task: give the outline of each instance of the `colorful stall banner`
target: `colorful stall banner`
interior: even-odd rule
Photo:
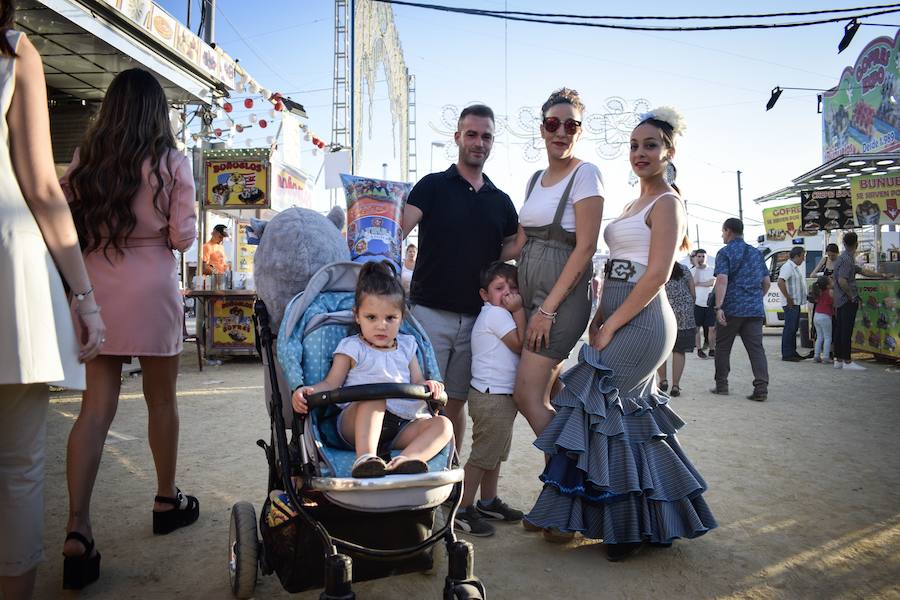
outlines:
[[[273,163],[272,170],[274,174],[271,193],[271,208],[279,212],[291,207],[312,208],[313,199],[309,177],[300,170],[283,163]]]
[[[860,297],[860,306],[855,324],[852,345],[854,350],[871,352],[877,354],[900,358],[898,343],[900,339],[900,281],[874,281],[858,280],[857,284]]]
[[[252,230],[248,222],[238,222],[237,250],[237,258],[236,271],[242,273],[252,273],[254,257],[258,244],[258,238],[256,238],[256,245],[250,243],[250,239]]]
[[[900,175],[871,175],[852,178],[851,183],[852,203],[857,225],[862,226],[867,225],[896,224],[900,223],[900,179]]]
[[[900,148],[900,104],[890,99],[900,99],[900,70],[898,66],[898,49],[900,45],[900,30],[894,38],[880,37],[873,40],[865,47],[852,67],[847,67],[842,73],[837,87],[824,93],[822,97],[823,131],[823,163],[847,154],[887,152]]]
[[[206,158],[206,183],[205,206],[212,209],[245,208],[267,208],[269,204],[268,190],[269,162],[265,156],[237,156],[233,158]]]
[[[805,231],[801,230],[802,220],[802,214],[801,205],[799,203],[763,209],[763,218],[766,235],[766,239],[770,241],[782,241],[786,239],[792,239],[799,236],[812,236],[817,233],[813,231]]]
[[[802,227],[804,231],[814,233],[822,230],[849,229],[854,227],[853,212],[851,201],[851,190],[846,188],[828,189],[801,192],[801,201]]]
[[[389,260],[400,274],[402,239],[401,217],[402,210],[412,186],[410,183],[396,182],[341,174],[347,205],[347,239],[352,261],[359,262]]]
[[[211,307],[212,348],[220,349],[251,348],[255,347],[255,342],[252,318],[254,302],[253,298],[230,298],[226,296],[212,299],[209,303]]]

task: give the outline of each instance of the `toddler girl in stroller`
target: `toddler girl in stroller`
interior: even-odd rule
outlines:
[[[378,383],[410,383],[426,385],[433,398],[443,393],[443,383],[425,379],[416,358],[416,343],[414,337],[398,333],[405,311],[405,292],[391,266],[383,262],[370,262],[362,266],[355,292],[354,317],[361,333],[342,339],[335,350],[331,367],[324,380],[311,386],[300,387],[291,395],[294,411],[305,415],[308,411],[307,397],[318,392],[333,390],[342,386]],[[414,474],[428,472],[427,461],[439,453],[452,438],[452,426],[445,416],[431,416],[424,401],[417,400],[384,399],[341,404],[337,425],[340,441],[349,449],[355,449],[357,457],[352,468],[352,476],[359,478],[381,477],[387,474]],[[387,462],[378,454],[386,456],[391,449],[398,449],[402,453]]]

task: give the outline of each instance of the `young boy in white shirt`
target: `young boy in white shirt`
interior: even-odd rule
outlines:
[[[462,501],[455,518],[456,529],[474,536],[493,536],[494,528],[486,519],[509,521],[520,521],[524,513],[507,505],[496,495],[501,463],[508,458],[517,408],[512,396],[519,358],[525,335],[526,320],[521,297],[518,292],[517,271],[514,266],[498,261],[489,265],[481,272],[480,295],[485,304],[474,324],[471,339],[472,362],[471,381],[467,402],[473,423],[471,452],[465,467],[465,477]],[[475,494],[481,487],[481,500],[475,503]]]

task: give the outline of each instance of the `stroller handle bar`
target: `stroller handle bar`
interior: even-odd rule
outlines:
[[[419,384],[385,383],[348,386],[329,391],[318,392],[307,397],[309,408],[322,407],[332,404],[392,398],[403,399],[422,400],[438,408],[446,406],[448,396],[444,392],[438,397],[432,398],[427,386]]]

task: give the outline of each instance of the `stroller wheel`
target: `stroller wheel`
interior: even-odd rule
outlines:
[[[477,586],[471,583],[467,583],[463,584],[459,584],[453,587],[451,596],[452,600],[484,600],[484,595],[481,589]]]
[[[259,546],[255,510],[252,504],[248,502],[238,502],[232,507],[230,523],[229,542],[229,560],[228,564],[229,582],[234,597],[243,599],[250,598],[254,595],[257,577]]]

